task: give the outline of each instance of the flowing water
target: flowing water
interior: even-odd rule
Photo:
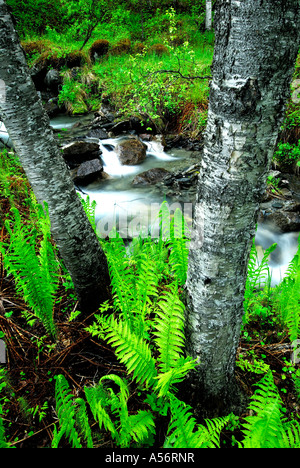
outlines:
[[[96,200],[96,221],[99,234],[103,237],[109,234],[112,228],[117,225],[119,231],[123,237],[133,237],[140,234],[145,235],[157,233],[157,216],[162,202],[166,200],[173,211],[179,206],[191,226],[192,219],[191,200],[187,199],[185,203],[178,204],[175,199],[165,194],[154,185],[142,186],[136,186],[131,183],[136,175],[153,168],[163,168],[173,172],[191,166],[196,162],[190,151],[175,149],[167,153],[163,149],[159,141],[145,142],[147,146],[147,157],[141,164],[134,166],[125,166],[121,165],[115,151],[116,144],[125,137],[121,137],[99,141],[99,145],[102,152],[101,158],[107,178],[78,188],[83,198],[89,196],[90,201]],[[270,257],[269,263],[273,286],[279,283],[283,277],[290,262],[297,250],[299,233],[278,233],[275,228],[259,223],[256,236],[256,244],[260,258],[263,251],[276,242],[277,247]],[[59,116],[51,120],[51,126],[57,131],[61,129],[70,129],[80,118]],[[2,123],[0,130],[0,137],[7,143],[8,139],[5,128]]]

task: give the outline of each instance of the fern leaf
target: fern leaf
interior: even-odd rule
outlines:
[[[128,373],[133,375],[134,379],[139,383],[148,386],[153,384],[156,376],[155,359],[152,357],[150,349],[146,341],[132,332],[128,323],[121,320],[117,321],[111,316],[106,322],[107,329],[106,334],[106,339],[109,344],[114,347],[118,359],[126,366]]]
[[[43,236],[38,255],[36,251],[37,237],[38,233],[34,230],[30,230],[23,224],[18,210],[13,209],[15,219],[13,231],[7,222],[6,224],[10,237],[10,243],[8,249],[0,243],[0,250],[3,255],[5,267],[9,273],[13,275],[15,279],[16,287],[18,293],[23,295],[25,301],[35,314],[42,322],[48,333],[55,337],[56,335],[56,329],[53,318],[54,295],[58,284],[58,271],[59,265],[56,260],[53,248],[50,242],[50,235],[47,228],[47,221],[44,220]]]
[[[251,398],[251,402],[248,409],[252,414],[245,418],[242,431],[245,435],[245,439],[243,441],[244,448],[275,448],[279,446],[278,437],[278,433],[282,431],[282,424],[281,417],[282,403],[273,379],[271,371],[269,371],[261,380],[257,385],[259,387]]]
[[[52,448],[58,448],[59,443],[62,437],[66,436],[73,448],[82,448],[79,434],[75,427],[76,423],[75,414],[75,406],[73,402],[73,395],[71,394],[69,386],[67,381],[63,375],[58,375],[56,378],[55,394],[56,402],[56,411],[58,416],[60,427],[59,431],[55,428],[52,443]]]
[[[220,434],[230,417],[218,418],[210,420],[206,420],[207,427],[196,423],[196,421],[192,414],[192,408],[172,395],[170,399],[171,415],[171,420],[168,429],[168,435],[164,447],[181,448],[220,448]]]
[[[159,353],[159,357],[158,359],[161,372],[167,372],[172,368],[176,367],[176,362],[180,359],[183,354],[185,338],[184,333],[184,304],[180,301],[176,285],[172,285],[169,291],[166,291],[163,296],[157,304],[156,319],[154,324],[156,331],[154,332],[155,340]]]

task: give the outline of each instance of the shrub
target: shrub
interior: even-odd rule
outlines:
[[[108,40],[100,39],[102,40],[98,40],[93,43],[89,50],[89,55],[92,62],[95,62],[98,57],[102,57],[106,55],[107,54],[109,49],[109,45],[110,45]]]

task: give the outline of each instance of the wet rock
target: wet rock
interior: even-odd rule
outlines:
[[[300,204],[292,200],[284,200],[276,201],[272,200],[269,202],[261,204],[261,210],[259,220],[262,223],[270,224],[274,227],[280,232],[284,233],[291,232],[296,232],[300,231]]]
[[[60,113],[61,110],[59,106],[58,105],[58,99],[56,98],[51,98],[44,104],[44,108],[50,118],[52,118],[56,116]]]
[[[57,94],[59,89],[59,87],[62,83],[62,81],[63,81],[59,71],[55,69],[50,69],[47,73],[45,77],[44,82],[47,88]]]
[[[132,183],[134,185],[149,185],[154,184],[162,180],[168,175],[171,174],[166,169],[162,168],[153,168],[141,173],[137,175],[134,179]]]
[[[73,174],[73,179],[75,184],[87,185],[88,184],[96,180],[100,177],[103,170],[103,167],[100,160],[98,159],[92,159],[94,160],[87,161],[81,164],[78,168]]]
[[[120,162],[123,165],[135,165],[139,164],[145,160],[146,156],[146,152],[147,146],[138,139],[130,139],[119,142],[116,148],[116,152]]]
[[[99,144],[95,142],[91,142],[82,140],[78,140],[65,145],[62,148],[63,156],[65,160],[69,167],[73,168],[81,164],[81,163],[95,159],[100,157],[100,151]]]

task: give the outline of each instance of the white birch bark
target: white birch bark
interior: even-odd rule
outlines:
[[[108,298],[107,290],[109,283],[109,278],[106,259],[95,234],[89,222],[76,192],[68,171],[49,125],[49,119],[44,110],[28,71],[24,53],[14,28],[12,20],[4,0],[0,0],[0,78],[5,86],[4,98],[0,102],[0,113],[30,183],[39,203],[45,202],[48,204],[52,233],[66,266],[70,273],[80,301],[80,306],[82,311],[96,310],[100,302]]]
[[[191,247],[186,287],[187,299],[187,336],[189,353],[200,360],[198,370],[193,376],[195,391],[217,408],[229,395],[234,374],[236,352],[238,346],[243,313],[243,299],[250,248],[255,232],[260,201],[265,188],[266,179],[290,89],[290,84],[299,47],[299,0],[220,0],[217,5],[215,21],[216,39],[205,146],[199,181],[194,227],[194,242]]]

